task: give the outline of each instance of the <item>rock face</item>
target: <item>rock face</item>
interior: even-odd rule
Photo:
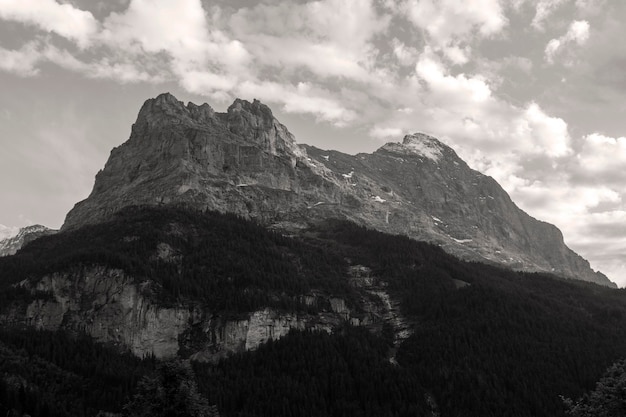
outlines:
[[[53,230],[41,225],[32,225],[20,229],[17,235],[1,240],[0,241],[0,256],[8,256],[14,254],[26,244],[42,236],[48,235],[56,233],[56,230]]]
[[[196,208],[236,213],[247,218],[254,218],[268,225],[294,231],[320,219],[331,218],[347,219],[381,231],[404,235],[438,244],[451,253],[465,259],[498,263],[517,270],[551,272],[561,276],[615,286],[602,274],[591,269],[588,262],[564,245],[562,234],[555,226],[536,220],[518,208],[495,180],[469,168],[451,148],[432,137],[419,133],[406,136],[402,143],[389,143],[371,154],[350,155],[297,144],[287,129],[274,118],[270,109],[256,100],[252,103],[238,99],[223,113],[214,112],[209,105],[183,104],[167,93],[145,102],[127,142],[114,149],[103,170],[98,173],[93,191],[87,199],[79,203],[68,213],[63,230],[102,220],[127,205],[181,203]]]
[[[100,342],[111,343],[128,349],[140,357],[153,354],[158,358],[180,356],[202,361],[214,361],[231,353],[252,350],[271,339],[277,339],[285,335],[292,329],[314,329],[328,332],[346,322],[356,325],[379,326],[393,316],[397,319],[399,313],[389,305],[390,295],[383,289],[376,287],[376,295],[365,293],[361,302],[363,310],[355,314],[347,308],[344,299],[333,297],[322,300],[323,296],[316,294],[303,295],[309,304],[325,303],[330,305],[330,309],[316,314],[301,314],[265,308],[232,318],[223,317],[196,305],[163,306],[152,297],[154,282],[146,281],[137,285],[134,279],[118,269],[96,266],[74,268],[74,270],[44,276],[34,284],[24,280],[20,285],[40,297],[26,305],[18,305],[0,315],[0,324],[27,325],[39,329],[53,331],[62,329],[85,332]],[[362,288],[364,284],[354,282],[355,287]],[[369,289],[372,282],[364,286]]]

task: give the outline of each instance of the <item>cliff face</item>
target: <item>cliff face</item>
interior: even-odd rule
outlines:
[[[331,308],[318,314],[301,314],[265,308],[231,318],[223,317],[196,304],[181,304],[167,308],[152,297],[154,283],[148,280],[138,285],[123,270],[100,267],[76,268],[71,272],[56,273],[44,276],[34,284],[24,281],[20,285],[41,297],[25,305],[15,306],[0,315],[0,323],[27,325],[38,329],[54,331],[62,329],[83,331],[99,342],[110,343],[128,349],[140,357],[153,354],[158,358],[181,356],[201,361],[214,361],[231,353],[252,350],[271,339],[277,339],[285,335],[292,329],[315,329],[329,332],[344,323],[377,327],[388,321],[395,329],[400,322],[402,333],[398,340],[405,340],[408,326],[397,310],[397,306],[389,303],[390,295],[383,289],[373,286],[372,279],[364,284],[357,278],[354,287],[371,289],[362,300],[363,308],[357,315],[348,309],[343,299],[312,294],[302,296],[309,305],[324,301]]]
[[[183,104],[167,93],[145,103],[126,143],[114,149],[104,169],[98,173],[93,191],[87,199],[77,204],[68,214],[63,229],[67,230],[106,219],[121,208],[129,205],[181,203],[200,209],[211,209],[257,219],[267,225],[294,232],[319,219],[330,218],[348,219],[375,229],[436,243],[451,253],[465,259],[494,262],[518,270],[551,272],[562,276],[614,286],[605,276],[591,269],[588,262],[566,247],[559,229],[554,226],[534,219],[518,208],[500,186],[491,178],[469,168],[452,149],[430,136],[419,134],[406,136],[402,143],[389,143],[372,154],[351,155],[297,145],[288,130],[274,118],[269,108],[257,101],[251,103],[237,99],[224,114],[215,112],[207,105]]]

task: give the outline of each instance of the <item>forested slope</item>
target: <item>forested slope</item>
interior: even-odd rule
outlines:
[[[33,294],[13,284],[66,268],[94,264],[121,268],[139,280],[151,279],[158,283],[154,296],[163,303],[202,302],[235,315],[267,304],[288,311],[321,308],[302,305],[297,296],[313,290],[342,295],[358,308],[359,290],[350,285],[347,269],[357,264],[371,268],[372,276],[400,301],[402,312],[413,324],[413,334],[399,347],[396,366],[387,361],[392,339],[388,328],[375,334],[364,328],[340,327],[332,334],[296,331],[253,352],[245,352],[213,364],[194,365],[200,390],[223,416],[415,416],[438,410],[442,416],[564,416],[560,394],[574,399],[590,389],[610,364],[626,355],[626,294],[622,291],[546,275],[520,273],[478,263],[461,262],[435,246],[377,232],[344,222],[323,222],[289,238],[233,216],[168,208],[133,208],[119,214],[112,222],[42,238],[28,245],[17,255],[0,260],[0,287],[3,307],[46,294]],[[153,369],[155,359],[139,360],[121,352],[88,342],[84,335],[40,333],[29,329],[4,328],[0,333],[0,413],[9,408],[38,415],[95,415],[95,409],[119,412],[130,399],[139,378]]]

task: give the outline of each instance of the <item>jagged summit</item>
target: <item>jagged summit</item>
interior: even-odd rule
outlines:
[[[79,203],[68,213],[63,230],[106,220],[121,208],[132,205],[158,205],[176,203],[195,208],[234,213],[294,233],[311,223],[330,218],[347,219],[374,229],[436,243],[449,252],[465,259],[494,262],[514,269],[551,272],[567,277],[614,285],[604,276],[592,270],[588,262],[565,246],[561,233],[555,226],[536,220],[518,208],[495,180],[469,168],[452,149],[433,137],[420,133],[405,136],[402,143],[388,143],[372,154],[349,155],[297,144],[293,135],[273,115],[270,108],[258,101],[235,100],[225,113],[214,112],[209,105],[184,104],[168,93],[146,101],[141,110],[128,141],[113,150],[103,170],[97,175],[93,191],[87,199]]]
[[[145,102],[140,111],[136,122],[133,126],[133,137],[143,137],[147,132],[168,129],[190,128],[199,131],[210,132],[220,128],[228,130],[231,135],[224,131],[226,140],[255,142],[271,154],[290,158],[299,151],[292,134],[281,124],[274,117],[270,108],[256,99],[252,102],[238,98],[230,105],[225,113],[215,112],[213,108],[207,104],[197,105],[191,102],[186,105],[169,93],[165,93]]]
[[[235,113],[243,111],[246,112],[261,116],[262,119],[267,120],[273,120],[273,115],[271,109],[266,105],[262,103],[258,100],[254,99],[252,103],[244,99],[236,98],[232,104],[227,108],[227,113]]]

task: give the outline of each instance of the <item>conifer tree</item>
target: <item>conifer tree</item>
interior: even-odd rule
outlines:
[[[194,374],[189,363],[173,360],[159,364],[154,374],[143,378],[138,385],[137,392],[131,402],[124,407],[124,415],[129,417],[219,417],[216,407],[209,407],[206,399],[198,392]]]

